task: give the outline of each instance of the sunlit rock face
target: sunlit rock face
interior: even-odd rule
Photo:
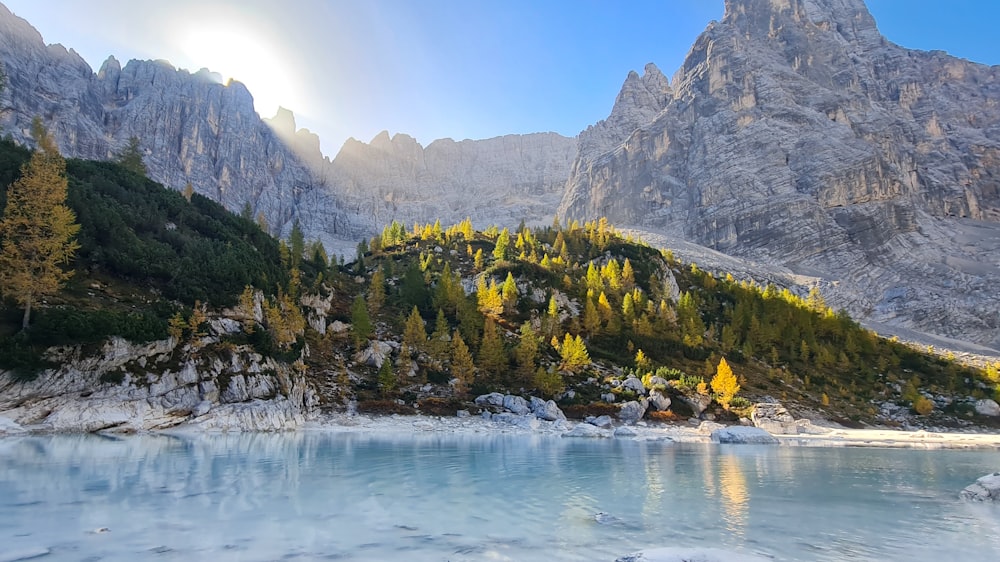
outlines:
[[[831,302],[865,318],[994,346],[1000,345],[1000,224],[1000,70],[935,52],[908,51],[884,39],[862,0],[727,0],[722,22],[712,22],[698,39],[671,82],[666,104],[650,96],[632,96],[652,117],[641,124],[612,117],[593,129],[618,121],[618,130],[601,138],[622,140],[602,151],[580,148],[559,213],[580,218],[606,216],[613,222],[673,234],[726,253],[787,267],[797,273],[820,276],[832,284],[823,288]],[[622,92],[636,89],[636,77],[630,76]]]
[[[240,82],[221,83],[219,76],[204,70],[191,74],[162,61],[131,61],[123,67],[112,57],[95,73],[78,54],[59,45],[46,46],[36,30],[0,5],[0,55],[8,76],[8,88],[1,94],[0,126],[17,141],[30,143],[30,122],[38,115],[54,135],[61,150],[67,156],[101,160],[112,158],[132,136],[139,138],[150,178],[178,190],[190,182],[195,190],[237,212],[248,204],[254,216],[261,212],[273,232],[288,232],[305,195],[313,191],[310,204],[321,198],[326,212],[322,226],[328,234],[357,234],[331,195],[318,188],[317,177],[298,154],[255,113],[251,94]]]

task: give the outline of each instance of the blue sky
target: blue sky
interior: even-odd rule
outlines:
[[[368,141],[383,129],[412,135],[425,145],[437,138],[484,138],[511,133],[552,131],[571,136],[607,115],[627,73],[653,61],[668,76],[673,76],[696,37],[711,20],[723,17],[723,0],[353,0],[57,0],[0,0],[39,29],[46,41],[74,48],[96,69],[110,54],[120,59],[163,59],[193,71],[205,67],[243,81],[255,95],[258,112],[268,118],[280,103],[296,112],[298,123],[320,134],[324,152],[332,157],[348,136]],[[1000,15],[1000,2],[992,0],[869,0],[868,5],[885,37],[909,48],[938,49],[985,64],[1000,64],[1000,44],[994,39]]]

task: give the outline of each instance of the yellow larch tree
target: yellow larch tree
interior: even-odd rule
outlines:
[[[24,310],[21,328],[28,329],[33,306],[42,298],[56,294],[73,272],[62,268],[71,260],[79,245],[74,238],[80,228],[72,210],[65,204],[68,186],[65,161],[59,152],[54,141],[37,117],[32,123],[32,135],[38,143],[38,148],[21,170],[21,177],[12,184],[7,192],[7,202],[0,224],[0,292],[17,302]]]

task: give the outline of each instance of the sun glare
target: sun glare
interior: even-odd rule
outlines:
[[[182,31],[179,45],[187,60],[177,65],[194,72],[204,67],[223,76],[223,84],[232,78],[245,84],[254,97],[256,111],[263,117],[273,116],[279,104],[294,110],[297,104],[293,78],[289,73],[290,66],[283,60],[276,46],[271,44],[266,36],[247,28],[211,26],[190,26]]]

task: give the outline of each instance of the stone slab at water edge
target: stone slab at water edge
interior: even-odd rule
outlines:
[[[964,499],[978,501],[996,501],[1000,500],[1000,472],[996,472],[981,477],[974,483],[963,489],[959,496]]]

